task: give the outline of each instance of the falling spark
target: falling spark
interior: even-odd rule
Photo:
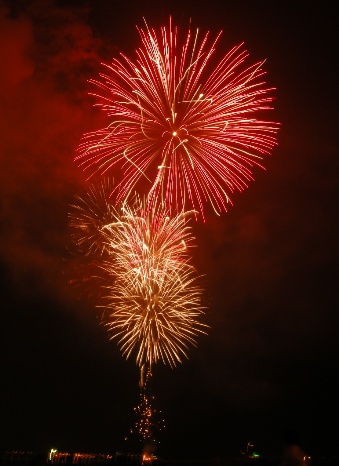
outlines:
[[[162,417],[161,412],[155,408],[154,403],[155,398],[151,391],[150,384],[152,376],[150,369],[143,366],[144,370],[145,370],[144,381],[140,386],[140,403],[134,410],[136,414],[137,418],[133,429],[131,429],[131,433],[136,433],[141,441],[148,446],[155,442],[156,433],[162,431],[165,427],[165,421]]]

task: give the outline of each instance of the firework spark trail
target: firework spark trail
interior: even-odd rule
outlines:
[[[197,335],[205,333],[207,326],[199,322],[205,311],[201,301],[202,291],[196,284],[197,277],[194,269],[190,262],[189,252],[194,243],[188,220],[192,213],[183,213],[170,217],[167,211],[160,206],[154,207],[151,212],[140,199],[136,198],[132,207],[125,203],[119,208],[114,207],[109,200],[110,182],[91,186],[85,196],[78,196],[78,205],[74,205],[70,217],[76,243],[83,249],[85,255],[92,255],[99,266],[99,270],[108,284],[100,293],[104,296],[104,303],[97,306],[104,309],[105,319],[111,339],[118,338],[118,344],[127,359],[134,351],[138,366],[145,364],[151,365],[159,361],[166,363],[173,367],[186,355],[189,347],[196,344]]]
[[[120,59],[114,58],[110,65],[106,65],[107,73],[92,81],[99,89],[97,94],[98,104],[111,120],[110,124],[105,128],[86,134],[78,148],[77,162],[92,175],[97,172],[103,174],[121,169],[121,177],[115,189],[117,203],[128,199],[135,190],[148,196],[148,202],[151,207],[161,198],[170,214],[180,212],[185,208],[192,208],[204,215],[205,204],[211,204],[216,213],[227,210],[230,194],[237,190],[243,191],[253,177],[253,166],[261,166],[260,159],[271,152],[276,144],[277,123],[259,119],[257,115],[272,108],[272,89],[266,87],[262,62],[246,66],[247,53],[242,44],[233,48],[213,67],[212,59],[220,34],[211,42],[208,33],[201,36],[198,30],[189,30],[186,37],[182,37],[170,19],[168,27],[161,28],[160,32],[149,28],[138,28],[142,46],[137,50],[135,62],[122,54]]]
[[[136,435],[139,440],[142,444],[142,451],[145,456],[144,459],[151,459],[158,442],[156,439],[157,435],[165,428],[165,422],[160,411],[155,408],[155,398],[152,394],[150,386],[152,375],[150,369],[144,366],[141,368],[142,376],[142,383],[140,383],[140,401],[137,407],[134,408],[136,416],[136,421],[130,431],[129,435],[125,440],[131,439]]]

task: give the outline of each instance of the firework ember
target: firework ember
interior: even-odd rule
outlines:
[[[198,30],[190,30],[183,37],[170,19],[169,26],[156,31],[147,27],[138,29],[141,39],[141,46],[136,53],[136,59],[132,60],[124,55],[119,58],[115,58],[98,80],[93,81],[99,90],[95,95],[99,105],[109,118],[108,126],[85,135],[79,147],[77,162],[92,174],[114,173],[118,180],[114,193],[117,202],[126,201],[135,190],[146,195],[148,205],[152,206],[161,200],[170,214],[193,208],[204,216],[205,204],[211,205],[217,214],[226,210],[232,193],[236,190],[242,191],[253,178],[253,167],[261,165],[261,159],[272,151],[276,143],[278,124],[261,118],[261,114],[271,109],[272,89],[268,88],[264,80],[263,62],[245,65],[248,54],[242,44],[231,49],[221,60],[214,63],[212,59],[221,33],[214,40],[210,40],[209,34],[201,35]]]

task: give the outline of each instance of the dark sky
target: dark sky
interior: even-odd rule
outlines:
[[[167,423],[159,453],[167,457],[236,454],[250,440],[260,452],[280,454],[286,428],[299,432],[303,448],[312,454],[337,452],[337,422],[339,414],[339,368],[337,285],[338,101],[337,29],[335,10],[325,5],[294,2],[199,1],[109,1],[0,1],[0,144],[1,238],[0,247],[2,347],[1,384],[1,449],[105,451],[121,449],[138,401],[138,371],[133,360],[125,362],[114,342],[109,342],[104,328],[99,325],[93,303],[68,284],[68,210],[74,196],[84,184],[85,177],[72,161],[82,133],[99,127],[102,122],[89,97],[87,79],[96,76],[101,64],[121,50],[131,56],[139,43],[135,25],[142,25],[143,15],[155,27],[164,25],[170,13],[185,28],[191,16],[194,25],[215,34],[222,28],[224,33],[217,49],[225,49],[244,41],[253,61],[267,57],[268,84],[277,87],[274,120],[282,122],[278,146],[265,162],[266,171],[258,170],[248,190],[233,197],[234,206],[222,217],[208,216],[206,223],[194,224],[197,246],[193,257],[199,272],[203,275],[210,331],[190,353],[190,359],[174,370],[160,365],[154,369],[153,390]]]

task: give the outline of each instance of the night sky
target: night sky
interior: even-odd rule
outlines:
[[[252,62],[266,58],[267,83],[276,88],[275,111],[268,116],[283,125],[278,135],[279,145],[264,162],[267,171],[255,170],[255,180],[244,193],[233,195],[234,206],[223,216],[208,215],[206,221],[193,224],[197,247],[192,258],[199,273],[203,275],[209,335],[201,337],[197,348],[190,351],[190,359],[174,370],[160,365],[154,369],[153,392],[167,422],[158,454],[171,458],[182,456],[211,458],[238,453],[250,440],[260,453],[280,455],[284,432],[291,429],[299,433],[303,449],[313,455],[337,453],[339,370],[337,279],[338,112],[338,31],[334,7],[307,2],[237,1],[139,1],[0,1],[0,71],[1,325],[1,449],[44,451],[51,449],[88,452],[114,452],[121,449],[133,419],[133,408],[138,402],[138,370],[133,359],[126,362],[100,323],[92,299],[68,284],[72,270],[68,250],[70,232],[68,225],[69,205],[85,183],[85,176],[72,160],[82,133],[101,127],[104,121],[88,95],[88,79],[97,76],[101,61],[107,62],[121,50],[133,58],[139,40],[135,25],[143,25],[143,17],[155,28],[167,24],[170,13],[184,30],[192,17],[193,26],[216,33],[224,31],[217,50],[223,52],[244,41]]]

